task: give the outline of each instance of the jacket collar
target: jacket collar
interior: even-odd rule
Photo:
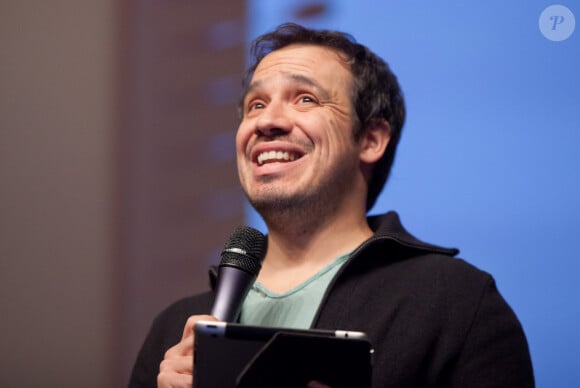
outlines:
[[[384,214],[371,216],[367,218],[369,225],[375,234],[355,250],[351,256],[363,250],[379,245],[383,242],[394,242],[403,247],[408,249],[454,256],[458,254],[460,250],[453,248],[447,248],[423,242],[412,235],[403,227],[398,214],[394,211],[390,211]],[[211,266],[209,270],[210,283],[211,289],[215,288],[217,277],[217,266]]]
[[[369,225],[375,234],[362,245],[373,244],[379,241],[388,240],[393,241],[404,247],[428,252],[439,253],[451,256],[457,255],[460,251],[455,248],[448,248],[435,245],[424,242],[418,239],[411,234],[403,227],[398,214],[394,210],[381,215],[370,216],[367,218]]]

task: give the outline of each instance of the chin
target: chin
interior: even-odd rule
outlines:
[[[260,213],[274,211],[278,212],[287,210],[289,208],[293,208],[299,206],[303,200],[302,196],[298,195],[295,193],[268,192],[266,193],[263,192],[259,193],[253,193],[253,195],[247,195],[250,204]]]

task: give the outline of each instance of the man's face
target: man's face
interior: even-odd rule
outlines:
[[[314,45],[292,45],[271,53],[262,60],[256,69],[243,102],[243,119],[237,132],[236,143],[238,170],[242,186],[251,202],[262,214],[269,209],[280,210],[307,205],[311,208],[334,206],[354,189],[353,183],[359,167],[359,147],[353,136],[353,109],[351,100],[352,76],[346,64],[334,50]]]

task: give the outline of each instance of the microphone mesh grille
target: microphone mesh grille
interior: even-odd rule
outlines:
[[[227,242],[221,255],[220,267],[225,266],[236,267],[256,276],[261,268],[261,263],[265,255],[267,246],[267,239],[261,232],[253,228],[246,226],[239,226],[232,234]]]

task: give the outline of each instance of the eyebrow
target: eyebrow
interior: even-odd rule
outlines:
[[[315,89],[320,94],[322,98],[328,100],[330,96],[329,92],[319,83],[316,80],[306,76],[298,74],[291,74],[285,77],[294,83],[309,86]],[[256,81],[252,81],[247,88],[242,99],[245,100],[246,96],[256,90],[263,86],[264,82],[260,80]]]

